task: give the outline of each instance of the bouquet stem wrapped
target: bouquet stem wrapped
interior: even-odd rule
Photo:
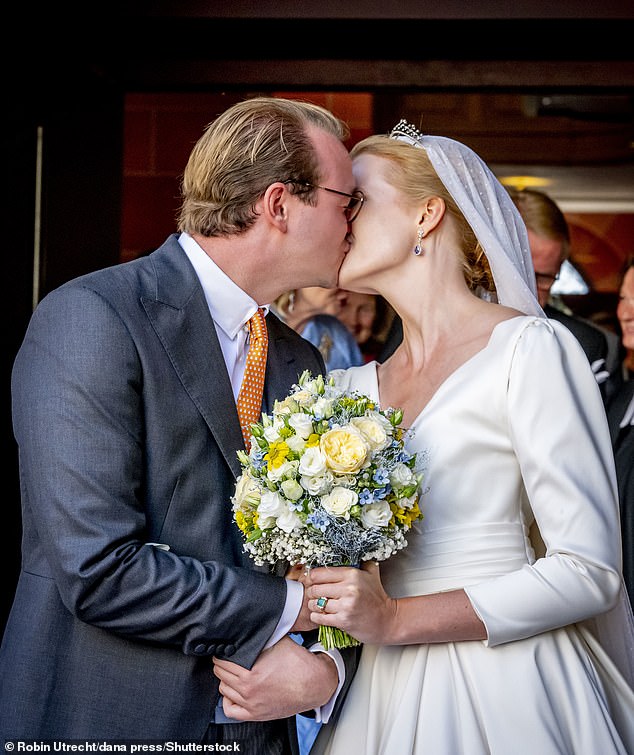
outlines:
[[[416,472],[416,456],[405,451],[401,411],[393,409],[382,411],[370,397],[355,392],[347,393],[338,388],[333,378],[313,377],[305,371],[284,401],[276,401],[272,415],[262,415],[262,421],[252,426],[251,451],[237,453],[244,471],[237,481],[232,503],[234,518],[245,539],[245,549],[258,565],[286,560],[291,565],[323,566],[359,565],[364,560],[383,561],[407,545],[405,534],[422,515],[418,504],[421,475]],[[320,641],[327,648],[360,644],[340,629],[320,627]]]
[[[325,626],[320,626],[319,631],[319,641],[325,649],[335,648],[340,649],[357,646],[361,644],[359,641],[344,631],[335,627]]]

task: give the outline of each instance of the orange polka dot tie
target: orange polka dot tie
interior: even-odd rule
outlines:
[[[264,314],[262,309],[258,309],[250,319],[247,324],[249,332],[249,349],[247,355],[244,375],[237,401],[237,406],[242,432],[247,450],[250,445],[251,425],[260,419],[267,354],[268,336]]]

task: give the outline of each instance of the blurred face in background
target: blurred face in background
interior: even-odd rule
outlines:
[[[337,288],[309,287],[305,287],[296,291],[295,307],[300,309],[303,315],[324,314],[339,316],[342,308],[342,303],[348,294]]]
[[[562,253],[562,242],[557,240],[538,235],[530,229],[527,229],[530,251],[536,278],[537,291],[539,303],[543,308],[548,302],[551,288],[559,273],[563,258]]]
[[[377,309],[375,295],[371,294],[347,291],[338,317],[348,328],[352,333],[359,344],[363,344],[369,339],[372,334]]]
[[[629,351],[634,351],[634,267],[630,267],[625,274],[620,289],[619,301],[617,307],[617,316],[619,321],[622,334],[622,342],[624,347]]]

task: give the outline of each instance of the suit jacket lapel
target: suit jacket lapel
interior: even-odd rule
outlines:
[[[244,446],[231,385],[224,363],[222,352],[200,283],[175,236],[171,236],[167,241],[152,257],[156,273],[156,289],[148,292],[142,299],[147,314],[180,380],[209,427],[225,459],[236,478],[242,471],[235,452]]]

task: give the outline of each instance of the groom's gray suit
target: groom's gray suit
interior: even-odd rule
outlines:
[[[13,370],[13,405],[15,434],[19,445],[24,534],[22,571],[0,654],[0,737],[4,739],[200,739],[211,719],[219,695],[212,669],[212,654],[250,668],[271,635],[282,612],[286,593],[284,580],[258,571],[244,554],[239,530],[232,520],[230,499],[240,468],[235,454],[243,443],[232,391],[214,326],[199,281],[174,235],[159,250],[143,258],[84,276],[49,294],[36,310]],[[321,373],[324,365],[317,350],[272,315],[268,315],[269,348],[265,390],[265,410],[286,394],[304,368]]]

